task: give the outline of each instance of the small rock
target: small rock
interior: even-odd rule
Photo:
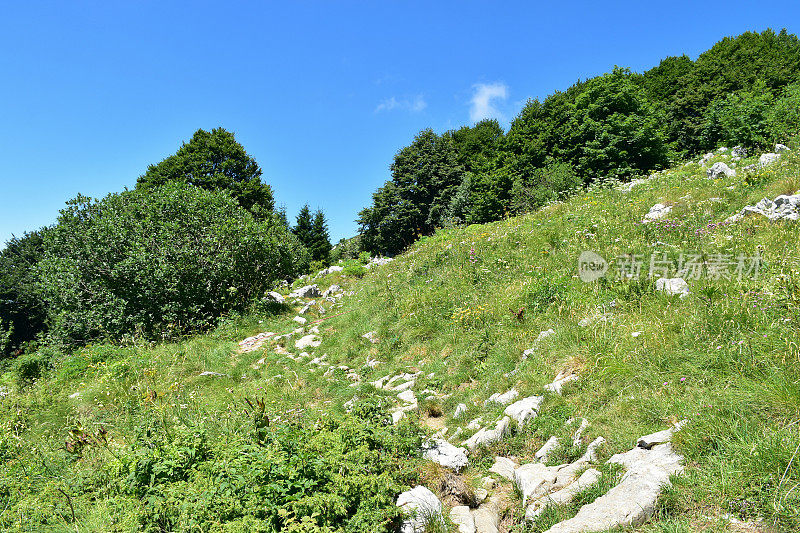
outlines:
[[[291,292],[288,296],[290,298],[313,298],[322,296],[316,284],[306,286],[302,287]]]
[[[645,216],[643,221],[646,223],[655,220],[662,218],[672,211],[672,206],[667,206],[667,205],[658,203],[651,207],[649,211]]]
[[[307,319],[303,317],[299,316],[295,316],[292,320],[297,323],[301,325],[305,325],[307,323]]]
[[[229,377],[227,376],[229,375],[211,371],[204,371],[199,374],[199,376],[220,377]]]
[[[690,293],[688,283],[682,278],[659,278],[656,282],[656,290],[663,291],[670,295],[679,295],[680,298],[685,298]]]
[[[519,427],[524,427],[525,424],[536,417],[539,408],[544,399],[542,396],[532,396],[513,403],[505,408],[504,413],[516,421]]]
[[[502,439],[508,432],[511,420],[510,418],[506,416],[495,424],[495,428],[491,429],[484,428],[480,430],[463,443],[469,450],[473,451],[481,445],[489,445]]]
[[[279,304],[285,304],[285,300],[283,296],[277,292],[273,291],[269,291],[271,292],[266,293],[265,298]]]
[[[467,407],[464,403],[459,403],[456,407],[453,416],[453,418],[459,418],[467,411]]]
[[[496,393],[490,396],[488,400],[486,400],[485,404],[492,402],[498,403],[502,405],[506,405],[513,401],[519,394],[517,390],[513,386],[510,390],[502,394]]]
[[[548,455],[555,449],[556,449],[559,443],[559,439],[555,436],[551,436],[541,448],[535,453],[535,457],[539,462],[546,463],[548,460]]]
[[[519,466],[516,462],[508,458],[497,456],[493,465],[489,470],[490,472],[495,473],[513,482],[515,469]]]
[[[321,340],[317,335],[311,334],[302,337],[295,342],[295,348],[300,349],[313,348],[317,347],[321,344]]]
[[[553,382],[544,386],[545,390],[556,394],[561,395],[563,386],[571,382],[578,380],[578,376],[573,374],[569,374],[559,373]]]
[[[707,177],[710,179],[717,179],[722,176],[728,177],[732,177],[736,176],[736,171],[728,167],[725,163],[717,162],[711,168],[707,169]]]
[[[451,521],[457,526],[459,533],[476,533],[475,522],[469,507],[467,506],[456,506],[451,509],[449,517],[450,516]]]
[[[791,150],[785,145],[779,143],[775,145],[774,150],[775,154],[780,154]]]
[[[780,155],[776,153],[765,153],[760,156],[758,166],[764,167],[770,165],[774,163],[780,159]]]
[[[362,335],[361,337],[366,339],[371,343],[376,345],[379,341],[376,331],[371,331]]]

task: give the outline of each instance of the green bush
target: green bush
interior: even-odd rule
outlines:
[[[62,211],[57,224],[46,235],[44,257],[37,266],[37,290],[46,305],[51,334],[56,340],[69,344],[82,344],[97,338],[143,337],[149,339],[167,338],[213,325],[217,317],[228,312],[244,310],[254,297],[262,295],[278,280],[293,278],[308,268],[308,252],[274,217],[256,218],[226,192],[214,192],[178,182],[173,182],[156,189],[138,189],[110,195],[98,202],[79,196]]]
[[[348,276],[359,278],[363,277],[367,271],[361,262],[357,260],[348,260],[344,265],[342,272],[343,275]]]
[[[49,371],[53,369],[56,362],[60,354],[52,348],[43,348],[37,351],[24,354],[18,357],[14,362],[12,366],[19,387],[21,388],[32,384],[43,376]]]

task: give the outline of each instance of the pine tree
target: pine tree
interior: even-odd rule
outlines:
[[[318,209],[314,214],[312,225],[312,244],[308,247],[313,259],[329,264],[330,259],[330,252],[332,248],[326,219],[322,210]]]
[[[309,206],[306,204],[301,209],[296,218],[296,224],[292,230],[292,231],[306,248],[311,252],[311,244],[313,240],[313,233],[312,218]]]

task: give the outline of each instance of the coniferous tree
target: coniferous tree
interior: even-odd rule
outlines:
[[[313,260],[321,261],[327,264],[330,262],[330,252],[332,248],[326,219],[322,210],[318,209],[314,214],[312,221],[312,242],[309,248]]]
[[[296,223],[292,230],[292,231],[304,246],[309,249],[313,239],[313,224],[311,212],[307,203],[300,210],[296,218]]]

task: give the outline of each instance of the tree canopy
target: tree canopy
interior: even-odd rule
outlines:
[[[234,134],[222,128],[216,128],[209,132],[199,128],[188,143],[183,143],[176,153],[168,157],[159,163],[149,166],[145,174],[139,177],[136,187],[157,187],[173,181],[180,181],[212,191],[226,190],[245,208],[257,214],[261,212],[270,212],[275,208],[271,187],[261,181],[262,171],[256,162],[235,139]]]

